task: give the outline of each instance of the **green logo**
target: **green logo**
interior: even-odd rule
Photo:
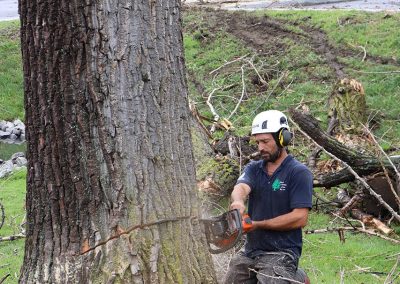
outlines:
[[[279,179],[275,179],[275,180],[272,185],[272,187],[273,191],[277,191],[280,190],[281,186],[281,181]]]

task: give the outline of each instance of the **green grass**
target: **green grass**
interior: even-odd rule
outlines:
[[[400,254],[399,245],[387,241],[373,236],[369,236],[364,234],[345,231],[345,241],[341,242],[337,233],[308,234],[304,236],[304,241],[303,252],[300,265],[308,274],[312,283],[340,283],[341,276],[341,272],[345,273],[343,276],[344,283],[384,283],[385,279],[396,262]],[[310,217],[309,224],[305,229],[307,230],[316,229],[322,229],[328,227],[333,228],[345,225],[331,219],[326,215],[312,212]]]
[[[19,21],[7,21],[5,22],[0,22],[0,120],[6,120],[11,121],[17,118],[24,120],[23,97],[23,81],[22,66],[19,33]]]
[[[25,211],[26,174],[26,170],[22,170],[0,180],[0,201],[3,205],[5,213],[5,222],[3,226],[0,230],[0,237],[4,237],[14,235],[20,233],[20,224],[24,221]],[[19,274],[19,271],[22,264],[24,252],[24,239],[20,239],[20,240],[0,242],[0,279],[6,275],[10,274],[5,283],[17,283]]]
[[[357,11],[332,10],[328,11],[276,11],[270,10],[266,12],[258,12],[258,14],[266,14],[270,16],[293,21],[300,23],[307,23],[320,28],[327,32],[330,38],[333,42],[357,49],[357,46],[363,46],[367,49],[368,53],[381,56],[400,58],[400,36],[400,32],[398,28],[398,24],[400,20],[400,13],[394,13],[389,15],[382,12],[378,13],[373,13]]]

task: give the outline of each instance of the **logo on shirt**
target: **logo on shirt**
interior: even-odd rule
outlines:
[[[282,191],[286,190],[287,184],[281,181],[278,178],[273,182],[272,187],[273,191]]]

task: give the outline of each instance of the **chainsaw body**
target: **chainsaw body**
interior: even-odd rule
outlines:
[[[240,241],[243,234],[250,230],[252,226],[250,217],[246,214],[243,219],[238,209],[234,209],[227,212],[219,216],[213,217],[209,219],[200,219],[204,225],[205,233],[209,247],[209,251],[214,254],[222,253],[232,248]]]

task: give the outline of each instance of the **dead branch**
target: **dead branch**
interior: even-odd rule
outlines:
[[[198,122],[200,126],[206,134],[209,139],[213,139],[212,135],[205,125],[203,123],[200,115],[199,114],[195,105],[194,102],[190,101],[189,106],[190,109],[197,122]]]
[[[394,277],[395,272],[397,269],[398,265],[400,261],[400,256],[398,256],[396,261],[395,263],[388,274],[384,282],[384,284],[386,284],[393,283],[395,279],[400,275],[398,274],[397,273],[397,277]]]
[[[345,147],[340,143],[331,137],[328,137],[327,134],[320,130],[317,122],[313,124],[314,128],[323,138],[317,136],[316,138],[312,137],[301,128],[293,120],[293,122],[305,136],[311,139],[317,146],[321,148],[330,156],[334,159],[342,163],[349,172],[354,175],[355,178],[360,181],[363,185],[369,192],[373,196],[393,215],[396,220],[400,222],[400,215],[383,200],[381,196],[376,193],[363,178],[361,178],[357,172],[347,163],[332,153],[332,151],[336,151],[336,148],[333,148],[332,145],[337,145],[338,149],[340,149],[339,154],[343,154],[346,153],[351,156],[355,159],[360,157],[354,157],[354,153]],[[293,109],[291,109],[292,116],[301,116],[301,113]],[[326,148],[322,146],[325,137],[326,141],[331,141],[332,143],[325,144]],[[369,162],[372,157],[368,157],[364,156]],[[348,156],[344,158],[348,161]],[[350,162],[354,164],[354,160]],[[361,169],[364,165],[361,165]],[[354,165],[358,166],[357,164]]]
[[[248,64],[253,68],[257,75],[260,81],[263,85],[268,85],[268,84],[260,74],[254,64],[253,61],[254,56],[250,59],[252,60],[247,60]]]
[[[261,272],[251,268],[248,268],[248,270],[253,272],[257,274],[259,274],[265,277],[273,279],[284,280],[289,281],[289,283],[296,283],[303,284],[303,282],[300,282],[293,279],[288,278],[281,276],[273,276],[262,273]]]
[[[7,241],[12,241],[24,238],[26,237],[25,234],[19,233],[19,234],[6,237],[0,237],[0,242]]]
[[[397,168],[393,163],[392,161],[385,152],[382,148],[377,141],[375,137],[372,133],[369,128],[364,125],[364,129],[372,139],[375,145],[385,157],[393,169],[396,174],[396,178],[398,179],[400,178],[400,174]],[[389,185],[392,192],[395,197],[397,203],[400,207],[400,198],[398,194],[394,188],[390,178],[389,179],[388,173],[386,168],[382,163],[382,167],[384,171],[384,173],[387,179]]]
[[[382,171],[381,162],[376,158],[372,156],[366,155],[358,151],[350,149],[329,135],[320,128],[318,121],[313,117],[294,109],[289,110],[292,118],[291,121],[297,125],[305,135],[313,140],[317,145],[335,156],[340,160],[351,166],[358,175],[366,175]],[[346,182],[353,181],[356,177],[351,173],[350,169],[346,167],[338,172],[317,177],[314,181],[314,186],[331,187]],[[400,156],[394,156],[389,158],[394,165],[400,162]],[[390,163],[386,160],[382,162],[386,167],[391,167]]]
[[[307,234],[330,233],[329,232],[349,231],[354,231],[363,233],[381,238],[394,243],[396,244],[400,244],[400,240],[395,239],[387,237],[381,234],[375,232],[371,230],[364,229],[359,227],[355,227],[345,226],[347,227],[327,228],[321,229],[305,230],[304,233]]]
[[[220,89],[220,87],[216,88],[214,88],[208,96],[208,98],[206,102],[210,109],[210,110],[214,116],[214,120],[217,122],[218,122],[220,117],[216,111],[211,103],[211,99],[213,95],[216,91]],[[216,123],[214,123],[211,128],[210,133],[213,134],[211,133],[215,132],[216,127]]]
[[[211,75],[216,72],[225,67],[229,65],[242,60],[248,56],[250,54],[246,54],[242,56],[231,61],[227,62],[215,69],[210,72],[209,71],[209,75]]]
[[[238,103],[236,105],[234,109],[231,113],[227,119],[229,120],[235,113],[239,107],[241,103],[246,92],[246,87],[244,77],[244,70],[243,66],[241,66],[241,70],[242,84],[242,93]]]
[[[361,194],[355,194],[351,199],[347,194],[347,192],[345,195],[343,194],[344,190],[341,191],[339,191],[338,195],[339,201],[340,201],[345,204],[344,205],[337,213],[339,216],[345,216],[345,214],[357,205],[362,199],[362,198]],[[342,199],[339,198],[339,194],[341,193]]]
[[[4,283],[4,281],[12,274],[7,274],[7,275],[3,277],[0,281],[0,284]]]

